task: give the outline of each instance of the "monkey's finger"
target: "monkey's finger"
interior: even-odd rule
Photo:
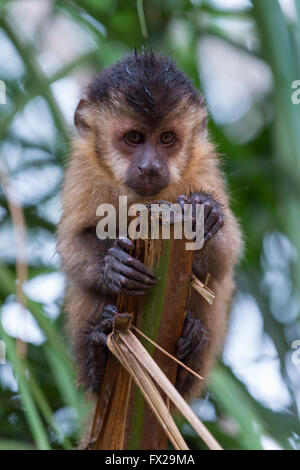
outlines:
[[[114,319],[114,316],[107,318],[102,320],[100,327],[100,331],[103,333],[108,334],[112,331]]]
[[[152,286],[157,283],[157,280],[155,279],[150,278],[131,267],[126,265],[121,262],[117,260],[114,260],[112,267],[113,270],[118,272],[128,278],[141,283],[141,284],[147,288]]]
[[[122,275],[120,272],[116,271],[113,270],[113,266],[112,265],[112,269],[108,271],[107,275],[109,282],[109,286],[112,291],[117,294],[121,292],[125,293],[124,291],[132,290],[145,292],[150,286],[150,285],[143,284],[127,278],[127,277]]]
[[[135,258],[131,257],[132,258],[128,259],[127,265],[128,265],[135,268],[138,271],[142,273],[147,276],[150,280],[152,279],[156,281],[158,281],[157,280],[153,272],[149,269],[141,262]]]
[[[145,294],[146,290],[131,290],[121,286],[119,284],[117,281],[115,282],[111,280],[109,286],[112,292],[113,291],[116,295],[121,294],[133,296],[136,296]]]
[[[207,199],[202,203],[204,206],[204,214],[205,224],[206,222],[206,221],[210,215],[212,210],[213,210],[214,205],[214,201],[211,199]]]
[[[182,359],[188,356],[189,356],[196,346],[199,340],[200,339],[193,335],[189,336],[191,337],[185,338],[181,338],[178,342],[178,347],[177,352],[178,358],[180,355],[181,359]]]
[[[182,334],[182,337],[186,337],[189,333],[190,332],[193,325],[193,320],[190,312],[188,311],[185,318],[184,323]]]
[[[137,290],[142,290],[144,291],[148,289],[154,285],[152,282],[147,282],[147,283],[137,280],[130,278],[118,271],[114,271],[112,275],[113,279],[114,283],[115,282],[122,288]]]
[[[205,219],[207,218],[211,211],[215,203],[213,198],[210,194],[206,194],[199,192],[197,192],[192,194],[191,199],[191,203],[193,206],[192,211],[193,217],[196,217],[196,204],[203,204],[204,206],[204,215]]]
[[[209,215],[212,208],[212,206],[208,200],[207,202],[203,203],[202,204],[204,208],[203,207],[203,211],[204,221],[205,221]],[[197,214],[198,216],[196,208],[197,210],[196,204],[199,204],[197,203],[193,203],[192,210],[192,215],[193,221],[196,221],[197,216]]]
[[[190,202],[190,196],[188,196],[183,194],[178,196],[177,201],[178,203],[182,203],[183,201],[187,203],[188,202]]]
[[[214,205],[212,201],[207,200],[204,204],[204,214],[205,224],[213,209]]]
[[[183,357],[184,357],[190,354],[193,350],[199,341],[200,340],[198,339],[202,337],[202,333],[201,324],[199,320],[200,319],[190,317],[189,321],[190,319],[191,327],[189,324],[189,333],[184,337],[180,338],[178,342],[177,341],[178,353]]]
[[[118,314],[118,309],[116,305],[106,305],[103,310],[103,311],[101,319],[109,319],[113,317],[114,315]]]
[[[222,219],[220,220],[218,220],[216,224],[209,230],[205,236],[204,240],[204,244],[206,244],[218,231],[223,225],[224,224],[224,220]]]
[[[186,354],[180,351],[181,350],[177,350],[176,353],[176,358],[181,361],[184,359],[185,355]]]
[[[141,283],[131,279],[128,279],[127,277],[120,274],[118,280],[119,283],[121,288],[124,288],[128,290],[133,290],[137,291],[140,290],[144,291],[148,289],[150,286],[146,284]]]
[[[205,208],[209,208],[209,207],[211,204],[211,199],[208,195],[198,192],[194,193],[193,193],[190,198],[190,203],[192,204],[194,212],[197,204],[201,204],[205,206]]]
[[[213,207],[207,217],[205,221],[205,232],[208,232],[211,228],[217,221],[219,216],[219,210],[216,208],[218,207]]]
[[[224,217],[219,207],[215,205],[211,210],[210,213],[205,222],[205,230],[208,231],[219,221],[222,222],[224,222]]]
[[[141,262],[129,254],[117,249],[118,248],[111,248],[109,251],[112,256],[114,256],[120,261],[128,266],[129,266],[135,269],[148,277],[151,282],[151,279],[156,280],[156,278],[154,274]]]
[[[201,192],[194,192],[190,197],[192,203],[203,204],[207,203],[208,202],[213,203],[214,201],[213,195]]]
[[[186,204],[190,203],[190,199],[189,196],[184,195],[180,195],[177,199],[177,201],[180,205],[182,209],[183,211],[184,209],[184,204]]]
[[[194,348],[195,344],[195,337],[194,339],[192,333],[189,337],[185,338],[180,338],[177,343],[177,354],[180,355],[181,358],[183,358],[188,355],[190,350]]]
[[[114,305],[106,305],[104,309],[102,315],[99,327],[100,331],[105,332],[103,333],[108,334],[112,331],[114,319],[115,319],[115,316],[118,312],[118,308]]]
[[[192,365],[193,364],[194,366],[199,363],[199,359],[198,354],[202,351],[203,347],[203,343],[202,341],[198,341],[194,348],[191,352],[190,354],[190,358],[188,362]]]
[[[134,248],[134,243],[128,238],[120,238],[116,239],[115,245],[123,249],[127,252]]]

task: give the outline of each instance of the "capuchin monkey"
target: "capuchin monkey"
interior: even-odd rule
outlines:
[[[177,344],[177,358],[206,378],[223,344],[230,305],[234,288],[234,268],[241,250],[241,237],[238,224],[229,207],[228,197],[214,147],[207,134],[206,111],[203,99],[190,81],[169,58],[143,50],[127,56],[111,67],[104,70],[92,80],[77,107],[74,120],[78,135],[73,140],[73,152],[66,174],[62,196],[63,211],[58,230],[58,249],[68,281],[67,305],[70,332],[78,370],[78,381],[94,397],[99,391],[107,357],[106,339],[112,328],[118,294],[137,296],[145,294],[157,281],[154,274],[145,265],[130,254],[134,242],[126,238],[100,240],[96,236],[96,228],[99,218],[96,214],[97,206],[110,202],[117,210],[120,195],[128,197],[128,204],[153,202],[157,200],[204,205],[204,246],[194,254],[193,272],[204,283],[208,272],[211,276],[210,287],[216,295],[212,307],[193,289],[188,306],[182,335]],[[176,387],[187,400],[199,393],[199,382],[190,374],[182,374],[179,366]]]

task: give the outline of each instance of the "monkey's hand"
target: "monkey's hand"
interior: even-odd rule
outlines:
[[[153,286],[157,281],[153,273],[141,262],[129,254],[130,249],[134,248],[134,243],[127,238],[120,238],[115,241],[113,246],[108,251],[104,259],[104,269],[102,283],[102,288],[112,294],[122,294],[135,296],[144,294],[146,290]]]
[[[98,394],[103,376],[108,352],[107,343],[107,336],[112,331],[115,314],[118,313],[117,307],[113,305],[108,305],[104,307],[100,320],[93,325],[92,328],[87,335],[85,340],[87,351],[85,373],[85,377],[86,385],[90,392]]]
[[[199,192],[195,192],[188,196],[182,195],[178,197],[178,202],[181,206],[183,210],[185,204],[192,204],[192,217],[196,219],[196,204],[204,204],[204,242],[203,246],[217,233],[224,223],[224,216],[220,204],[214,199],[212,195]]]
[[[182,336],[177,342],[176,357],[197,373],[201,366],[203,353],[209,346],[209,332],[203,325],[199,318],[194,318],[191,311],[187,311],[183,329]],[[190,386],[194,379],[194,376],[186,371],[183,367],[179,367],[176,382],[176,387],[180,393],[184,394],[185,392],[189,390]]]

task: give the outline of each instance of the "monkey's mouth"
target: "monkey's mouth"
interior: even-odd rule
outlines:
[[[146,184],[145,182],[140,185],[137,185],[127,184],[137,195],[146,197],[155,196],[161,192],[167,185],[168,184],[160,184],[160,185],[148,182]]]

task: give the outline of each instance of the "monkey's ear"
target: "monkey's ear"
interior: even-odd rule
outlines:
[[[90,127],[87,123],[86,120],[87,109],[89,105],[89,102],[85,99],[81,99],[75,111],[74,118],[74,123],[78,132],[80,136],[85,137],[91,128]]]

